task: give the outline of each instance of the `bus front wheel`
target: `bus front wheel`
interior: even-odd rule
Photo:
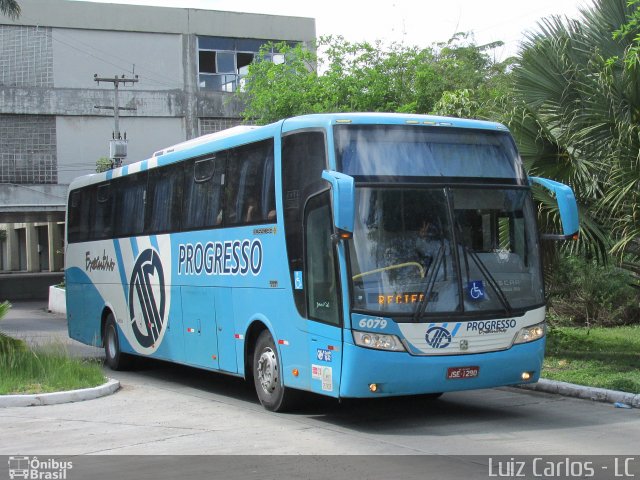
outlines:
[[[126,354],[122,353],[120,349],[118,331],[116,323],[113,314],[109,313],[106,320],[104,333],[103,337],[104,341],[105,354],[106,364],[113,370],[126,370],[130,365],[130,357]]]
[[[267,410],[277,412],[285,411],[293,407],[294,399],[296,392],[284,387],[282,376],[282,366],[274,340],[268,330],[264,330],[259,336],[256,343],[253,360],[253,375],[256,392],[261,403]]]

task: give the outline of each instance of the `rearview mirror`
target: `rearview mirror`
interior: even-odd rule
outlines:
[[[563,234],[544,234],[540,236],[544,240],[561,240],[576,239],[579,232],[579,228],[578,209],[574,194],[571,188],[565,184],[544,178],[536,177],[529,177],[529,180],[533,183],[539,184],[554,194],[558,205],[563,230]]]
[[[355,204],[355,183],[353,177],[334,171],[324,170],[322,174],[322,178],[331,184],[333,203],[333,216],[334,226],[340,231],[352,233],[354,228]]]

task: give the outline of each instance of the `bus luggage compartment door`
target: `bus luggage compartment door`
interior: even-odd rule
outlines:
[[[211,287],[182,286],[181,291],[185,352],[186,362],[192,365],[212,369],[218,369],[219,363],[218,357],[216,313],[214,295],[216,290]]]

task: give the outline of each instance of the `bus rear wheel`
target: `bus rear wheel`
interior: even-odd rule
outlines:
[[[121,352],[119,342],[119,338],[117,326],[113,314],[109,313],[106,320],[103,338],[105,353],[105,360],[110,369],[115,370],[125,370],[131,366],[131,358],[126,354]]]
[[[264,408],[270,411],[279,412],[285,411],[291,409],[294,405],[297,396],[294,390],[284,387],[282,376],[282,366],[274,340],[268,330],[264,330],[259,336],[256,342],[253,359],[253,374],[255,389],[260,402]]]

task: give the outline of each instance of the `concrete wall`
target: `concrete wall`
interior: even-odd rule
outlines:
[[[182,37],[176,34],[118,32],[54,28],[52,33],[53,43],[53,70],[54,88],[76,88],[113,90],[113,84],[105,83],[98,85],[94,80],[94,74],[104,77],[111,77],[124,74],[131,78],[135,72],[139,77],[139,83],[134,86],[120,86],[121,90],[171,90],[182,89],[184,85]]]
[[[62,184],[68,184],[78,176],[95,172],[96,162],[99,158],[109,156],[109,142],[113,128],[113,118],[89,117],[58,116],[56,128],[58,137],[58,181]],[[124,164],[149,158],[160,148],[184,141],[185,137],[183,118],[122,118],[120,122],[121,132],[127,132],[128,144],[128,156]]]
[[[51,27],[141,32],[162,32],[180,34],[192,34],[235,37],[305,41],[315,41],[315,20],[311,18],[291,17],[206,10],[129,5],[58,0],[20,0],[22,15],[16,22],[3,18],[3,23],[22,25],[46,25]],[[237,6],[240,10],[243,6],[239,1]]]
[[[60,283],[64,278],[64,273],[50,273],[40,272],[31,274],[20,273],[6,274],[0,274],[0,301],[9,300],[9,302],[23,300],[47,300],[49,295],[49,286]]]

